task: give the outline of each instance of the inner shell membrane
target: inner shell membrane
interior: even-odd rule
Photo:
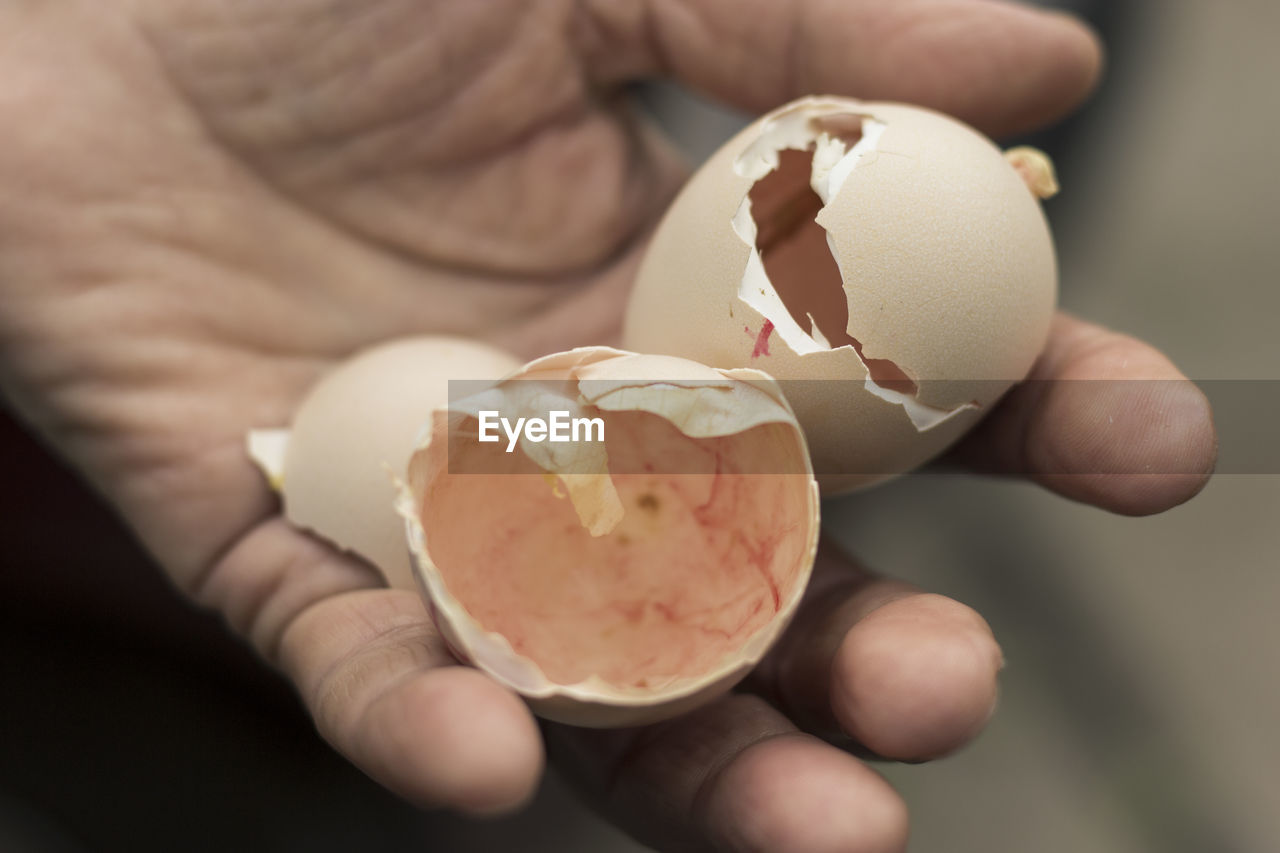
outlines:
[[[873,381],[882,387],[913,395],[917,389],[913,380],[892,360],[865,358],[861,343],[848,333],[849,314],[842,273],[832,253],[825,230],[815,219],[825,204],[810,184],[815,149],[811,144],[807,149],[783,149],[778,152],[778,167],[756,182],[749,193],[752,216],[757,228],[756,245],[769,280],[791,316],[800,328],[812,336],[815,320],[819,332],[831,347],[852,346],[866,366]],[[856,121],[859,117],[841,115],[830,117]]]
[[[575,684],[595,675],[616,688],[659,688],[681,679],[703,676],[733,662],[742,645],[774,620],[806,573],[807,548],[812,527],[809,478],[792,427],[768,423],[734,435],[702,439],[689,438],[662,417],[645,412],[591,412],[603,418],[612,479],[626,515],[608,535],[591,537],[562,489],[518,449],[509,456],[509,473],[457,473],[484,469],[480,454],[492,456],[495,446],[466,438],[477,431],[466,427],[451,434],[450,465],[430,473],[421,517],[429,554],[450,593],[482,627],[505,637],[516,652],[535,662],[552,683]]]

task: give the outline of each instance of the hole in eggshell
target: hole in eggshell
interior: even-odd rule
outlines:
[[[809,119],[809,124],[815,134],[826,134],[843,142],[847,148],[851,148],[863,138],[863,125],[867,116],[854,113],[832,113],[830,114],[814,116]]]
[[[866,358],[861,342],[852,336],[844,285],[846,276],[857,276],[854,257],[837,257],[834,238],[817,221],[862,165],[874,164],[887,124],[871,115],[836,108],[822,99],[805,99],[774,114],[734,161],[734,173],[750,179],[752,184],[730,221],[730,228],[750,249],[738,289],[738,299],[764,319],[750,350],[750,358],[770,357],[767,341],[774,333],[792,353],[802,358],[820,352],[851,348],[867,373],[863,389],[888,403],[900,406],[918,432],[929,431],[975,403],[944,409],[921,403],[918,383],[893,360]]]
[[[778,167],[757,181],[749,192],[751,214],[757,229],[756,245],[768,278],[795,323],[812,337],[814,321],[830,347],[853,346],[867,368],[873,383],[906,394],[916,394],[917,384],[892,360],[865,358],[861,343],[848,333],[849,314],[841,271],[832,254],[825,230],[815,219],[825,204],[810,183],[815,148],[811,144],[806,150],[784,149],[778,152]],[[851,145],[861,138],[861,116],[839,114],[810,120],[816,131],[834,134]]]
[[[467,429],[452,434],[449,469],[430,472],[420,515],[430,558],[452,597],[486,630],[503,635],[516,652],[533,661],[553,683],[576,684],[594,675],[619,688],[654,688],[678,679],[708,674],[726,662],[753,635],[770,626],[804,574],[812,509],[792,427],[770,423],[733,435],[702,439],[687,437],[665,419],[647,412],[590,412],[604,418],[610,469],[626,514],[611,532],[594,538],[582,526],[571,502],[549,484],[541,469],[518,450],[509,459],[509,474],[449,473],[468,469],[468,455],[493,454],[493,445],[459,444],[460,437],[475,434]],[[796,470],[795,475],[750,472]]]

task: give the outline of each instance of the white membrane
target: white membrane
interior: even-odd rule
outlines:
[[[783,112],[766,122],[759,136],[733,161],[734,172],[756,183],[779,166],[781,150],[814,148],[809,184],[825,206],[840,192],[850,175],[877,147],[887,125],[870,116],[847,111],[847,107],[818,100]],[[751,250],[738,290],[738,298],[772,323],[780,340],[799,356],[834,349],[809,314],[811,332],[807,332],[795,321],[767,275],[756,241],[759,230],[751,211],[750,194],[746,195],[731,221],[732,229]],[[881,386],[870,375],[869,367],[865,388],[879,398],[902,407],[917,430],[924,433],[966,409],[978,408],[970,402],[948,410],[925,405],[912,395]],[[856,116],[861,119],[861,136],[851,148],[840,137],[815,129],[815,119],[835,115]],[[844,280],[844,271],[829,232],[826,241]],[[859,354],[865,368],[867,361]]]

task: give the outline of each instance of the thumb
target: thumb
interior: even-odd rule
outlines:
[[[1101,49],[1093,33],[1072,17],[999,0],[643,0],[634,4],[593,3],[587,57],[597,74],[614,80],[659,74],[672,76],[712,96],[754,113],[806,94],[836,94],[919,103],[954,115],[998,136],[1044,124],[1075,107],[1094,87],[1101,67]]]

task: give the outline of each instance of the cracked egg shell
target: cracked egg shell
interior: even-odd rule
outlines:
[[[449,336],[421,336],[390,341],[359,352],[324,375],[310,390],[294,415],[289,431],[255,431],[249,437],[250,453],[281,493],[285,515],[292,524],[309,530],[373,563],[393,587],[415,589],[403,524],[395,509],[398,494],[394,478],[402,478],[421,431],[433,410],[449,402],[449,380],[496,381],[520,366],[516,357],[480,342]]]
[[[813,565],[819,528],[818,494],[801,429],[775,383],[757,370],[716,370],[681,359],[590,347],[537,359],[491,389],[433,412],[430,432],[412,458],[401,502],[415,568],[436,622],[455,654],[522,695],[541,717],[586,726],[636,725],[675,716],[727,691],[757,664],[796,610]],[[480,438],[480,412],[497,412],[514,424],[516,417],[546,417],[555,410],[601,420],[603,440],[555,445],[529,437],[485,443]]]
[[[639,271],[626,316],[623,344],[633,350],[682,356],[717,367],[754,367],[778,378],[804,429],[824,494],[859,487],[911,469],[941,452],[975,424],[1011,385],[1025,377],[1045,343],[1056,300],[1057,276],[1052,240],[1036,196],[991,140],[952,118],[914,106],[813,96],[791,103],[753,122],[709,159],[684,187],[657,230]]]

